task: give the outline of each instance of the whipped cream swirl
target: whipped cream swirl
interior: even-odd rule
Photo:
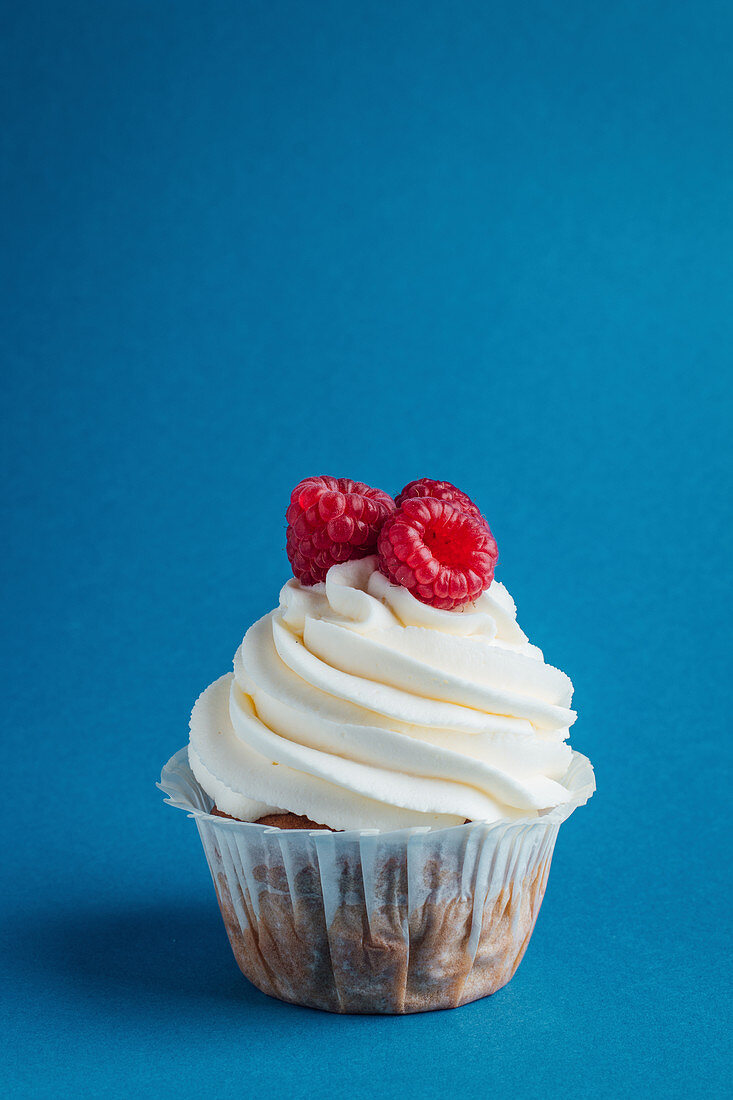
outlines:
[[[247,821],[277,810],[291,811],[336,829],[393,829],[411,826],[447,827],[469,820],[490,821],[531,817],[569,801],[572,795],[562,782],[573,755],[566,739],[576,715],[570,708],[573,686],[567,675],[547,663],[518,626],[515,606],[505,587],[495,580],[476,602],[454,612],[435,609],[416,600],[406,589],[391,584],[378,570],[374,556],[331,567],[324,582],[308,588],[290,579],[281,590],[279,607],[251,626],[234,658],[234,671],[213,683],[199,698],[192,713],[189,758],[196,778],[222,811]]]

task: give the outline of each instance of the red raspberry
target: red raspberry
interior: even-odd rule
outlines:
[[[476,599],[491,583],[497,558],[496,544],[483,519],[466,513],[450,502],[430,497],[404,499],[398,510],[384,522],[378,538],[379,569],[394,583],[408,588],[416,598],[437,608],[451,610]]]
[[[364,557],[376,552],[378,533],[385,519],[395,511],[395,503],[389,495],[360,482],[327,476],[316,476],[301,481],[291,493],[291,502],[287,510],[287,553],[295,577],[307,586],[324,580],[329,568],[334,564]]]
[[[406,499],[431,497],[451,503],[465,513],[479,519],[485,526],[493,546],[494,567],[498,558],[498,548],[488,523],[477,506],[468,495],[449,482],[445,481],[437,481],[427,478],[423,478],[408,483],[394,500],[399,508]]]

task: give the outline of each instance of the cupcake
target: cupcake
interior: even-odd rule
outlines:
[[[198,699],[191,715],[189,744],[165,765],[160,784],[171,804],[187,810],[198,826],[232,949],[241,971],[259,990],[285,1001],[344,1013],[409,1013],[457,1006],[494,993],[511,979],[524,953],[540,909],[559,825],[596,789],[591,764],[566,743],[573,723],[572,682],[532,645],[517,623],[514,601],[494,575],[498,549],[487,522],[471,499],[449,483],[424,479],[408,484],[396,498],[349,479],[313,477],[295,487],[287,513],[287,551],[293,574],[281,589],[278,607],[250,627],[234,658],[234,670],[211,684]]]

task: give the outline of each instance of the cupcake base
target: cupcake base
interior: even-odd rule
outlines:
[[[489,824],[476,822],[441,830],[418,828],[389,832],[283,828],[238,821],[212,812],[212,802],[193,777],[182,749],[164,768],[161,785],[172,804],[187,810],[195,818],[208,861],[229,940],[241,971],[261,991],[280,1000],[333,1012],[364,1014],[402,1014],[456,1007],[494,993],[511,979],[526,950],[544,895],[555,841],[561,822],[593,793],[593,771],[585,758],[575,753],[565,781],[574,798],[567,805],[533,819]]]
[[[385,867],[384,887],[393,897],[369,911],[363,892],[361,865],[344,860],[339,868],[341,900],[331,924],[327,929],[316,869],[301,868],[297,900],[282,888],[288,876],[284,862],[255,865],[253,875],[267,885],[259,896],[259,916],[254,913],[251,896],[222,869],[215,878],[217,896],[232,950],[242,973],[262,992],[284,1001],[333,1012],[361,1014],[402,1014],[452,1008],[495,993],[511,979],[526,950],[544,895],[550,859],[536,867],[534,875],[507,885],[482,912],[478,939],[474,947],[474,905],[467,899],[429,901],[407,916],[406,866]]]

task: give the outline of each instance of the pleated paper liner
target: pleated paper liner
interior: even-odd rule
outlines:
[[[594,792],[595,781],[589,760],[575,752],[564,780],[572,800],[555,810],[527,820],[487,824],[476,822],[441,830],[416,828],[387,832],[368,830],[343,832],[284,830],[210,815],[213,803],[191,773],[184,747],[163,768],[160,785],[169,804],[185,810],[196,820],[234,956],[244,975],[260,990],[281,1000],[334,1012],[400,1014],[455,1007],[491,994],[510,981],[526,950],[544,895],[559,825]]]

